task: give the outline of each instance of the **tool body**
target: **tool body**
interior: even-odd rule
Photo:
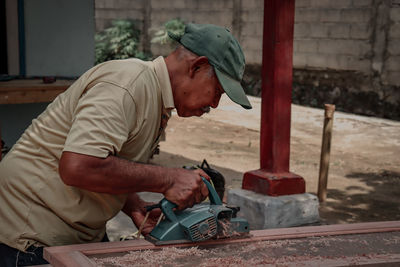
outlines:
[[[146,238],[157,245],[178,243],[195,242],[204,241],[213,238],[223,238],[243,235],[249,233],[249,225],[246,219],[236,217],[239,207],[229,207],[223,204],[220,198],[212,185],[204,178],[202,178],[209,191],[209,198],[210,202],[197,204],[190,208],[180,211],[173,211],[178,206],[164,198],[160,202],[160,207],[165,217],[152,231]]]

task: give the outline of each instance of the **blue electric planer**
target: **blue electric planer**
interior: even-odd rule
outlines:
[[[231,207],[224,205],[211,183],[204,178],[202,178],[209,191],[209,198],[210,202],[197,204],[190,208],[180,211],[173,211],[176,205],[164,198],[160,201],[159,205],[165,217],[151,232],[146,238],[157,245],[178,243],[197,242],[203,241],[214,238],[240,237],[249,233],[249,225],[246,219],[236,217],[239,207]]]

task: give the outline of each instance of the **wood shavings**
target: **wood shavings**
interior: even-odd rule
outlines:
[[[97,266],[111,267],[116,266],[172,266],[176,267],[197,266],[206,267],[239,266],[318,266],[348,264],[356,265],[364,263],[384,262],[391,259],[392,255],[400,255],[400,246],[396,245],[400,239],[400,232],[379,233],[379,238],[372,234],[334,236],[262,241],[243,243],[229,243],[229,238],[224,245],[185,248],[167,247],[156,250],[133,251],[119,256],[110,254],[105,257],[92,257]]]
[[[219,219],[218,222],[218,226],[219,232],[218,230],[217,238],[218,238],[237,237],[241,235],[241,233],[232,230],[231,223],[229,220],[230,219]]]
[[[97,266],[158,266],[163,266],[176,263],[177,259],[190,256],[203,256],[204,252],[196,247],[193,247],[185,249],[181,249],[173,247],[167,247],[157,251],[151,250],[137,251],[133,251],[121,257],[114,257],[100,258],[94,257],[92,258],[96,263]]]

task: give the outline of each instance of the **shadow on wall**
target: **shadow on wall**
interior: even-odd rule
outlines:
[[[346,187],[342,190],[332,189],[328,190],[328,201],[320,205],[320,214],[324,222],[329,224],[338,223],[350,223],[376,221],[385,221],[400,220],[400,173],[385,170],[375,173],[366,173],[356,172],[345,175],[347,178],[358,180],[371,188],[369,191],[364,188],[353,186]],[[354,194],[348,193],[349,189],[359,192]]]
[[[346,112],[363,115],[379,117],[396,120],[400,120],[400,86],[383,85],[376,77],[369,76],[359,72],[351,71],[321,70],[303,69],[293,69],[293,82],[292,103],[319,108],[323,108],[324,104],[336,104],[336,110]],[[242,83],[247,93],[254,96],[261,96],[261,65],[250,65],[246,67]]]

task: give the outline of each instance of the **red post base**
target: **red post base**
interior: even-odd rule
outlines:
[[[253,191],[257,193],[272,196],[276,196],[305,193],[305,179],[295,174],[289,172],[279,173],[274,173],[268,172],[264,169],[260,169],[247,172],[244,175],[242,185],[242,189]]]

